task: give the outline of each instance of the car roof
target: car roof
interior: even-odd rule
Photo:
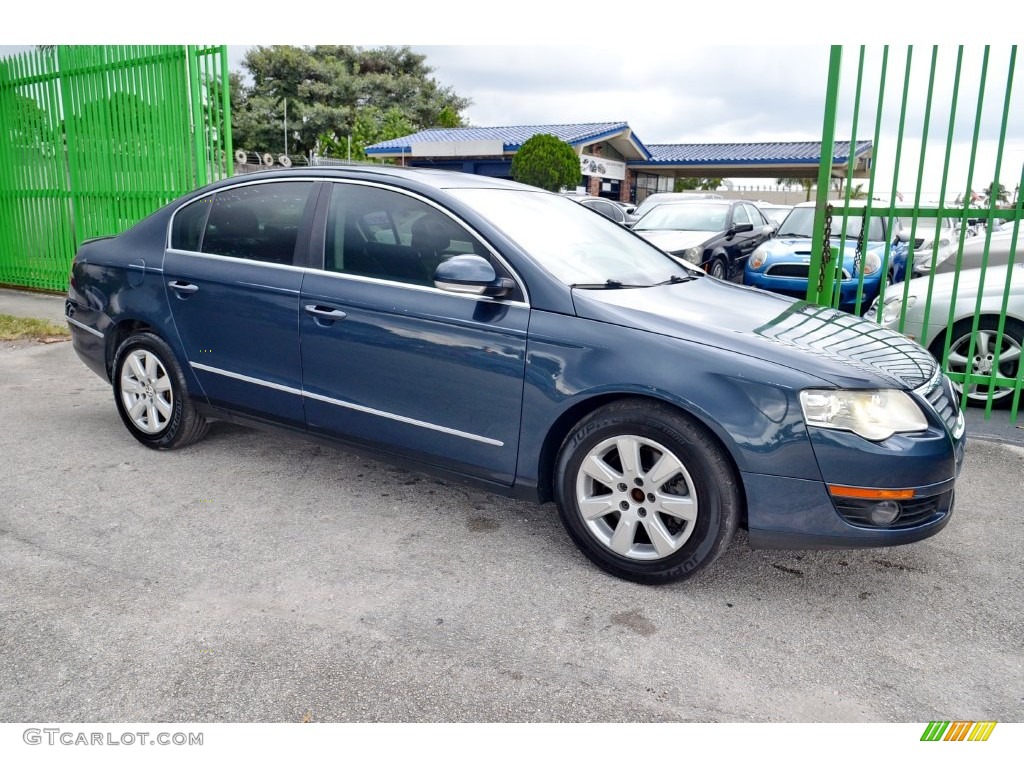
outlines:
[[[544,190],[504,179],[445,170],[424,168],[411,168],[380,164],[355,164],[351,165],[322,167],[302,166],[236,175],[213,183],[203,188],[214,189],[247,181],[278,180],[298,177],[324,179],[385,179],[404,180],[440,189],[471,188],[497,188],[527,190],[540,192]]]

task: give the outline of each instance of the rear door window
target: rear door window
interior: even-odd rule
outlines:
[[[248,185],[218,192],[212,201],[199,250],[204,253],[293,266],[296,262],[296,244],[313,183],[305,181],[287,181]],[[175,230],[179,219],[188,209],[184,209],[176,215]],[[186,242],[187,235],[183,233],[182,242]]]

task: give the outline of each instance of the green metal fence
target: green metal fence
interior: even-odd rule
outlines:
[[[1021,230],[1024,175],[1024,104],[1016,64],[1017,46],[993,47],[857,48],[853,57],[840,46],[832,47],[821,146],[832,146],[838,132],[855,140],[860,133],[873,135],[873,155],[867,183],[855,187],[852,169],[838,182],[844,193],[829,199],[837,183],[827,162],[819,170],[816,219],[807,300],[838,307],[845,266],[848,281],[857,281],[856,311],[911,336],[930,349],[962,392],[963,404],[1011,407],[1011,418],[1016,419],[1024,375],[1019,363],[1024,340],[1024,268],[1006,267],[1024,256],[1024,235]],[[864,293],[866,264],[844,264],[844,246],[854,218],[882,217],[890,236],[881,259],[880,276],[899,270],[904,248],[908,265],[917,265],[921,278],[889,284],[883,279],[879,299],[872,305]],[[952,243],[941,246],[942,219],[951,220]],[[864,193],[862,204],[853,200],[854,189]],[[856,238],[856,252],[859,257],[864,243]]]
[[[226,47],[168,46],[54,46],[0,59],[0,283],[54,291],[65,291],[70,262],[79,244],[87,238],[119,233],[185,191],[233,173]]]

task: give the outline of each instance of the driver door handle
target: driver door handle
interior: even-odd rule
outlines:
[[[171,280],[168,284],[171,289],[177,293],[182,294],[195,294],[199,289],[198,285],[178,280]]]
[[[341,320],[346,318],[347,314],[340,310],[314,304],[304,306],[305,312],[317,318],[328,320]]]

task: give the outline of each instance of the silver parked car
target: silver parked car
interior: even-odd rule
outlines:
[[[947,217],[936,217],[933,211],[923,210],[913,219],[903,220],[904,233],[912,247],[913,262],[912,272],[915,277],[927,274],[947,261],[956,254],[959,244],[960,221]]]
[[[885,297],[881,322],[888,328],[900,330],[900,317],[904,316],[902,332],[928,349],[937,360],[942,360],[947,338],[946,327],[951,327],[947,368],[949,373],[989,375],[995,371],[997,376],[1016,380],[1024,339],[1024,264],[1003,264],[986,269],[979,306],[978,298],[982,269],[961,270],[958,281],[954,273],[944,273],[912,279],[905,286],[893,285]],[[994,405],[1009,407],[1015,387],[972,383],[967,386],[968,404],[985,405],[991,392]],[[1006,318],[1001,339],[998,334],[1008,277],[1009,270],[1009,292],[1006,304]],[[954,386],[962,393],[963,387],[954,380]],[[924,321],[926,307],[928,311],[927,327]],[[956,301],[952,299],[956,279]],[[929,301],[929,283],[933,281]],[[873,310],[867,317],[877,317]]]

